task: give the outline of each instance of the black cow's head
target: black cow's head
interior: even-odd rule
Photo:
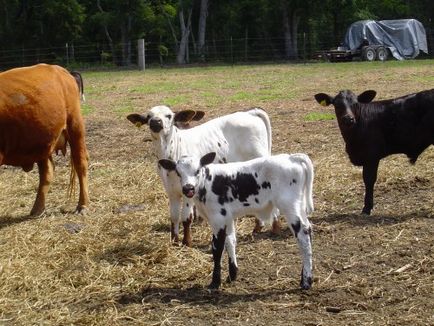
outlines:
[[[170,133],[174,125],[178,123],[184,124],[188,124],[192,120],[196,121],[201,119],[204,115],[203,111],[185,110],[174,113],[169,107],[162,105],[164,106],[155,106],[144,115],[135,113],[127,116],[127,119],[132,123],[139,127],[145,124],[149,125],[151,133],[155,135],[159,134],[166,135]],[[199,119],[194,117],[198,114]]]
[[[315,95],[316,101],[323,106],[327,106],[333,104],[335,109],[335,113],[340,126],[351,127],[358,123],[353,110],[354,104],[361,103],[370,103],[375,97],[377,93],[373,90],[369,90],[365,91],[358,96],[357,96],[350,90],[343,90],[338,93],[334,98],[324,93],[319,93]]]
[[[160,166],[169,171],[175,170],[179,176],[181,181],[181,186],[183,194],[188,198],[192,198],[198,192],[199,180],[199,173],[201,168],[213,162],[216,156],[216,152],[211,152],[198,159],[191,156],[184,156],[179,159],[176,163],[174,161],[167,159],[162,159],[158,162]]]

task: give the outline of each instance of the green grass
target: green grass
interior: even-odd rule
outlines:
[[[86,103],[82,103],[81,106],[81,111],[84,116],[89,115],[94,109],[94,107]]]
[[[307,114],[304,118],[305,121],[319,121],[334,120],[335,118],[335,114],[331,113],[325,113],[314,112]]]
[[[353,89],[356,93],[368,89],[377,89],[379,98],[391,96],[383,91],[399,74],[399,83],[405,83],[418,80],[424,88],[432,88],[434,77],[426,72],[426,68],[433,65],[434,60],[416,60],[402,61],[390,60],[386,62],[313,63],[294,65],[289,64],[224,66],[200,68],[178,68],[164,69],[158,68],[148,69],[144,72],[138,71],[119,71],[83,72],[85,81],[85,93],[101,102],[110,97],[110,107],[113,112],[122,113],[139,110],[143,111],[155,105],[165,104],[174,107],[191,107],[200,108],[221,107],[242,108],[254,106],[277,107],[283,102],[303,98],[308,106],[316,107],[312,95],[318,92],[335,93],[342,89]],[[313,114],[305,119],[332,119],[326,114]],[[360,79],[364,80],[364,85],[355,82]],[[93,108],[88,108],[86,114],[91,112]]]

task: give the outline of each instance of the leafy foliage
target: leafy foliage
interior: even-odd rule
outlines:
[[[0,10],[0,50],[27,48],[61,47],[68,43],[100,44],[102,52],[109,52],[112,60],[117,64],[128,64],[131,56],[131,41],[144,37],[148,43],[155,44],[155,53],[161,53],[160,49],[165,48],[164,57],[175,57],[184,27],[192,28],[188,38],[195,49],[197,39],[201,0],[66,0],[62,1],[50,0],[8,0],[1,3]],[[246,51],[255,45],[255,39],[265,40],[271,51],[293,51],[297,54],[297,35],[308,33],[308,47],[318,48],[319,44],[327,44],[331,47],[339,44],[348,26],[355,21],[365,19],[388,19],[415,18],[421,21],[428,30],[434,28],[432,17],[434,10],[434,0],[281,0],[277,1],[257,0],[220,0],[209,1],[206,31],[206,38],[211,46],[220,40],[241,39],[249,39],[240,51]],[[291,42],[285,43],[293,49],[276,48],[272,39],[289,37],[289,33],[293,33]],[[186,24],[191,11],[191,26]],[[193,53],[186,53],[186,62]],[[184,16],[184,23],[179,19],[182,12]]]

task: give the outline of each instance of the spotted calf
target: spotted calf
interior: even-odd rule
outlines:
[[[308,290],[312,284],[312,251],[311,244],[312,228],[307,216],[314,211],[312,193],[314,172],[312,162],[306,154],[284,154],[273,156],[257,158],[249,161],[224,164],[211,164],[214,160],[216,153],[208,153],[200,159],[189,156],[182,157],[176,162],[166,159],[159,160],[160,166],[169,171],[174,171],[179,175],[183,194],[188,198],[192,198],[200,214],[207,218],[213,232],[212,247],[214,266],[212,281],[208,288],[217,289],[221,284],[221,260],[223,249],[227,251],[229,259],[229,271],[228,282],[236,280],[238,268],[235,249],[236,241],[235,218],[242,215],[254,214],[263,220],[269,219],[271,211],[277,207],[285,216],[289,226],[297,240],[302,257],[301,287]]]

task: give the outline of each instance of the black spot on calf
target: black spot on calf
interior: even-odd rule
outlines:
[[[226,216],[226,211],[223,207],[221,210],[222,211],[220,211],[222,216]]]
[[[262,184],[262,188],[265,189],[270,188],[271,190],[271,183],[267,181],[264,181]]]
[[[212,177],[211,175],[208,167],[205,167],[205,175],[207,180],[211,181]]]
[[[198,198],[200,202],[206,203],[206,195],[207,191],[205,187],[201,187],[198,192]]]
[[[212,184],[211,190],[218,196],[218,202],[222,205],[230,201],[228,193],[230,189],[232,195],[234,199],[237,199],[241,202],[246,202],[248,197],[254,195],[258,195],[260,187],[256,181],[252,174],[244,173],[237,173],[235,177],[226,176],[222,175],[216,175]]]
[[[301,226],[301,225],[300,221],[297,221],[297,222],[293,224],[292,222],[291,225],[291,226],[294,232],[294,235],[296,238],[300,230]]]

